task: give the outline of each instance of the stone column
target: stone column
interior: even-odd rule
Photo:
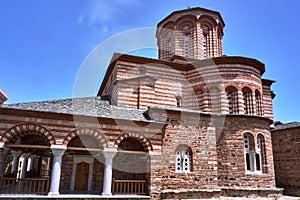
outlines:
[[[105,159],[104,179],[103,182],[103,190],[102,195],[105,196],[110,196],[112,195],[111,191],[112,183],[112,169],[113,159],[117,152],[117,149],[109,148],[105,148],[103,151],[103,152]]]
[[[51,145],[51,147],[50,147],[53,153],[53,164],[51,176],[51,181],[50,190],[48,194],[48,196],[55,196],[59,195],[60,178],[61,174],[61,169],[62,157],[67,148],[66,146],[62,145]]]
[[[5,158],[8,151],[8,147],[7,149],[4,145],[4,143],[0,143],[0,177],[3,177],[5,164]]]
[[[13,156],[13,164],[11,170],[11,172],[15,178],[17,177],[18,169],[19,158],[22,152],[22,151],[11,150],[11,152]]]
[[[23,155],[22,153],[22,157],[24,158],[22,165],[21,174],[21,178],[26,178],[26,175],[28,163],[28,159],[30,155],[30,153],[24,153]]]

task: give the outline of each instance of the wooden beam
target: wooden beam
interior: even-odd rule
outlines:
[[[94,148],[89,148],[75,147],[67,147],[67,150],[80,151],[91,151],[100,152],[103,150]]]
[[[49,149],[50,151],[50,146],[40,145],[36,145],[18,144],[6,144],[5,147],[11,148],[28,149]],[[103,150],[96,148],[91,148],[73,147],[67,147],[67,150],[80,151],[87,151],[98,152],[102,152]],[[122,150],[118,150],[118,153],[135,154],[137,154],[146,155],[147,153],[148,152],[136,151]]]
[[[19,144],[5,144],[5,147],[11,148],[15,148],[30,149],[50,149],[50,146],[42,145],[35,145]]]

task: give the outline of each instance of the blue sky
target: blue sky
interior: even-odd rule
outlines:
[[[254,0],[250,1],[232,0],[221,1],[217,0],[191,0],[187,1],[179,0],[165,1],[109,0],[0,0],[0,22],[1,26],[0,49],[0,86],[9,96],[7,103],[25,102],[67,98],[72,97],[75,82],[84,60],[97,45],[102,44],[118,33],[148,27],[155,28],[157,23],[173,11],[190,7],[203,7],[215,10],[220,12],[226,24],[224,39],[224,55],[237,55],[255,58],[266,64],[266,71],[264,78],[277,80],[272,89],[277,95],[274,101],[275,120],[280,120],[284,122],[295,121],[300,121],[299,90],[299,83],[300,67],[298,63],[300,42],[300,23],[298,15],[300,5],[300,1],[294,0],[279,1],[269,0]],[[87,89],[85,95],[96,95],[95,83],[91,90]],[[103,71],[106,66],[102,62],[100,67]],[[151,51],[148,56],[157,56]],[[89,85],[88,79],[85,85]]]

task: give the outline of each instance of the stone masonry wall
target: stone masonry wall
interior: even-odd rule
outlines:
[[[280,188],[285,188],[283,193],[287,195],[300,196],[300,137],[300,127],[296,128],[292,128],[280,130],[276,130],[272,131],[272,136],[273,150],[275,170],[276,180],[276,185]]]
[[[269,128],[269,121],[265,119],[251,116],[233,116],[227,115],[224,124],[220,127],[218,127],[217,150],[218,154],[218,172],[219,186],[224,189],[238,190],[242,189],[255,190],[253,189],[262,190],[271,190],[275,189],[275,180],[273,163],[272,146],[271,136]],[[262,161],[262,166],[263,170],[261,174],[254,173],[246,174],[244,152],[244,142],[243,137],[244,133],[251,133],[255,139],[258,134],[262,134],[264,138],[265,148],[265,160]]]

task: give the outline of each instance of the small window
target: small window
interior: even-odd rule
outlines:
[[[228,113],[231,114],[237,114],[238,112],[239,107],[238,106],[238,96],[237,89],[236,89],[233,87],[230,87],[226,88],[227,99],[228,103]]]
[[[256,113],[258,116],[262,116],[262,112],[261,97],[260,93],[257,89],[255,93],[256,108]]]
[[[204,25],[203,27],[202,25],[203,37],[203,57],[206,58],[208,57],[208,43],[209,37],[208,39],[209,34],[209,30],[208,26]]]
[[[244,137],[244,147],[245,163],[245,167],[247,172],[253,172],[254,170],[254,150],[253,152],[254,144],[254,140],[252,135],[250,134],[245,134]]]
[[[252,94],[251,90],[248,88],[243,88],[242,92],[243,92],[244,109],[244,113],[247,114],[253,114],[253,109]]]
[[[192,161],[191,154],[191,148],[186,145],[181,145],[177,148],[176,153],[176,172],[179,173],[190,172],[191,170],[191,159]]]
[[[177,96],[176,99],[177,103],[177,107],[182,107],[182,98],[179,96]]]
[[[185,57],[189,57],[189,38],[190,40],[189,35],[184,35],[184,55]]]

